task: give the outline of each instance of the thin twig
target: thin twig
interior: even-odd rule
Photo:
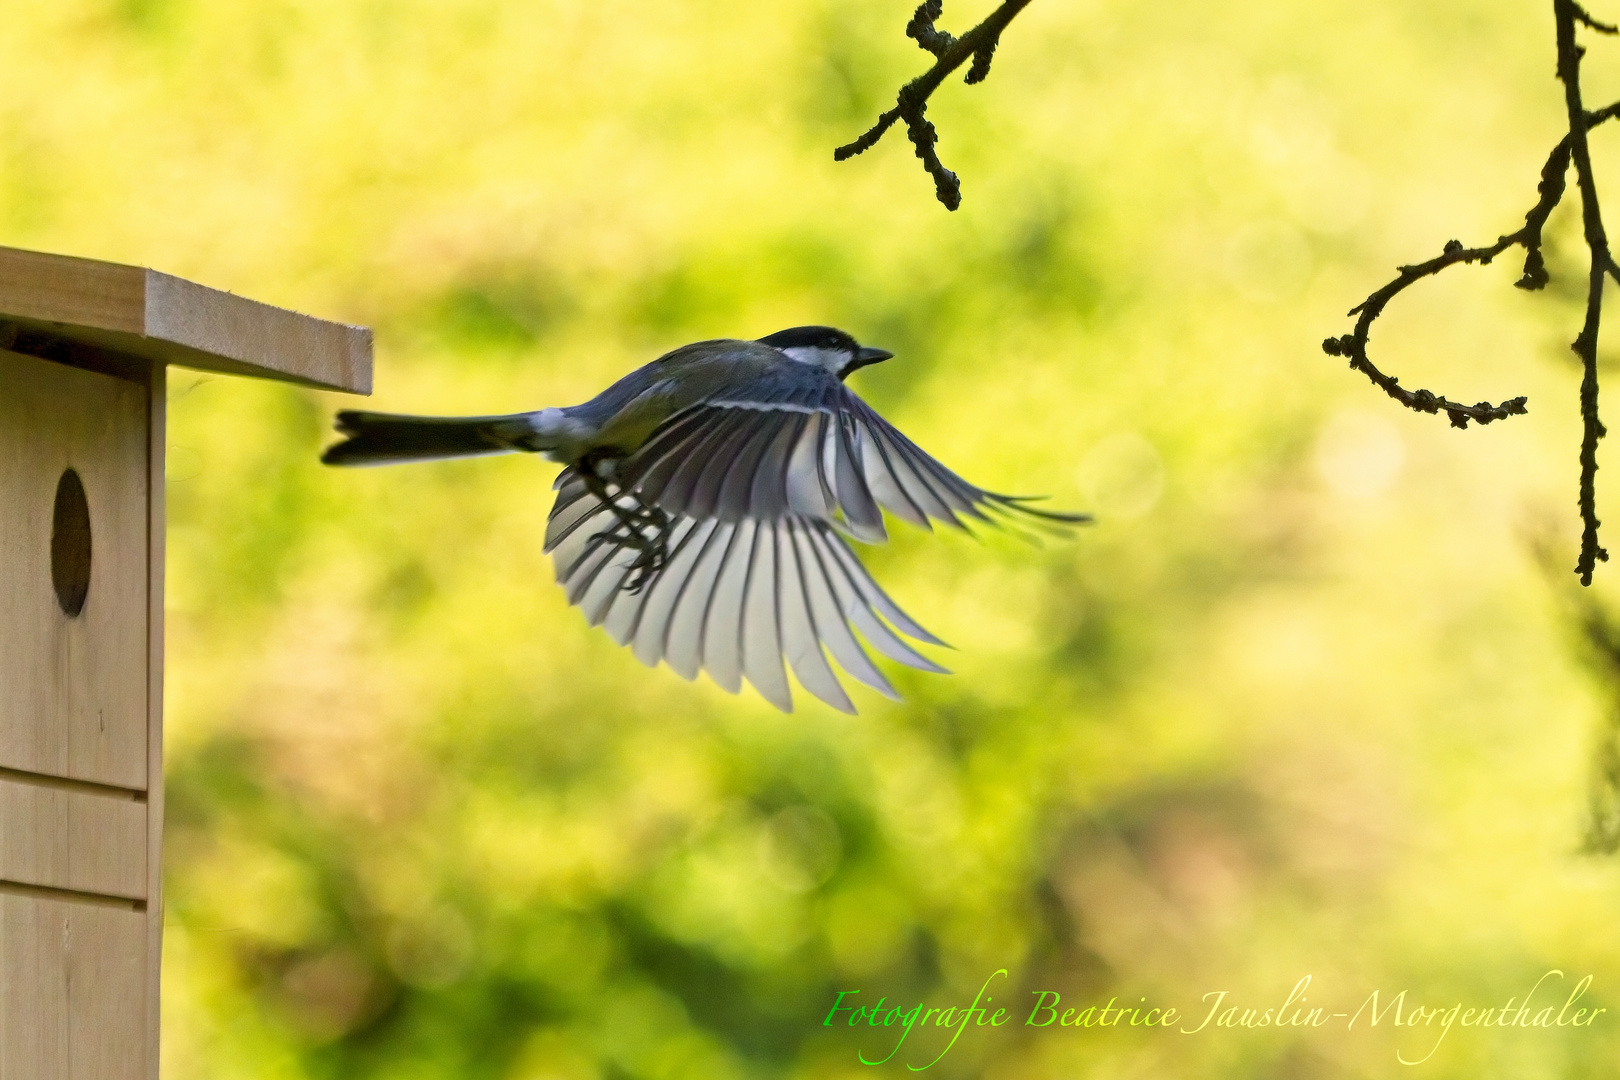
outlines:
[[[1589,585],[1596,562],[1609,559],[1599,542],[1595,503],[1596,446],[1606,432],[1598,416],[1598,381],[1596,355],[1604,278],[1612,276],[1620,283],[1620,268],[1611,255],[1601,217],[1586,132],[1620,114],[1620,100],[1592,113],[1583,108],[1579,84],[1579,64],[1584,51],[1575,40],[1577,24],[1605,34],[1620,33],[1619,27],[1597,21],[1573,0],[1553,0],[1558,53],[1557,76],[1564,85],[1569,131],[1548,156],[1538,186],[1538,201],[1525,216],[1525,226],[1487,246],[1468,248],[1455,239],[1447,243],[1441,255],[1425,262],[1398,268],[1397,276],[1348,313],[1358,318],[1352,333],[1323,341],[1327,354],[1348,357],[1349,363],[1401,404],[1418,412],[1445,413],[1454,427],[1466,428],[1470,420],[1482,424],[1527,412],[1525,396],[1493,405],[1486,400],[1470,407],[1421,389],[1412,392],[1399,386],[1398,378],[1383,373],[1369,360],[1366,349],[1372,324],[1396,296],[1415,283],[1461,263],[1487,264],[1511,247],[1522,246],[1526,252],[1524,269],[1516,287],[1538,291],[1550,281],[1542,253],[1543,231],[1549,217],[1566,192],[1566,175],[1573,164],[1582,205],[1584,238],[1590,254],[1585,322],[1572,347],[1584,366],[1580,395],[1583,435],[1581,450],[1579,507],[1583,523],[1581,552],[1575,570],[1583,585]]]
[[[1595,22],[1574,0],[1554,0],[1558,50],[1557,75],[1564,85],[1571,154],[1582,202],[1584,238],[1589,251],[1588,294],[1585,321],[1572,346],[1584,366],[1579,400],[1583,424],[1579,505],[1583,526],[1581,550],[1575,571],[1584,585],[1589,585],[1597,561],[1607,561],[1609,553],[1598,544],[1599,521],[1595,513],[1596,442],[1606,433],[1598,414],[1597,346],[1605,280],[1615,269],[1601,216],[1587,138],[1588,125],[1579,87],[1579,65],[1584,51],[1576,42],[1576,22],[1610,34],[1615,28]]]
[[[1620,26],[1604,23],[1596,20],[1577,3],[1570,2],[1569,6],[1573,19],[1597,31],[1612,35],[1620,33]]]
[[[907,134],[925,168],[934,179],[937,199],[953,212],[962,202],[959,177],[941,163],[935,148],[939,136],[933,124],[925,118],[928,99],[950,73],[972,58],[965,82],[973,85],[987,78],[1002,31],[1031,0],[1007,0],[979,24],[959,38],[935,28],[935,22],[942,14],[943,0],[924,0],[907,24],[906,34],[938,59],[931,69],[904,85],[898,92],[896,106],[881,114],[875,124],[855,140],[834,150],[835,161],[843,161],[870,149],[900,119],[906,120]]]

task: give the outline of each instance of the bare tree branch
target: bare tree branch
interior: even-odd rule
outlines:
[[[1557,76],[1564,86],[1569,131],[1552,151],[1542,170],[1536,203],[1525,216],[1525,226],[1484,247],[1467,248],[1454,239],[1446,244],[1441,255],[1425,262],[1398,268],[1398,276],[1348,312],[1358,318],[1352,333],[1323,341],[1327,354],[1348,357],[1349,363],[1401,404],[1418,412],[1445,413],[1454,427],[1466,428],[1470,420],[1483,424],[1527,412],[1525,396],[1493,405],[1487,401],[1469,407],[1422,389],[1410,391],[1400,387],[1397,378],[1383,373],[1369,360],[1366,349],[1371,326],[1393,299],[1411,285],[1457,264],[1487,264],[1513,246],[1525,247],[1524,271],[1516,287],[1538,291],[1550,281],[1542,253],[1542,233],[1549,217],[1566,192],[1566,175],[1573,164],[1582,206],[1584,239],[1590,255],[1585,323],[1571,346],[1584,366],[1579,400],[1583,425],[1578,503],[1583,523],[1581,551],[1575,570],[1583,585],[1589,585],[1597,562],[1608,560],[1608,553],[1599,545],[1595,501],[1596,446],[1606,432],[1598,416],[1598,381],[1596,355],[1604,278],[1612,276],[1620,283],[1620,269],[1611,254],[1601,216],[1586,131],[1620,115],[1620,100],[1592,113],[1583,108],[1579,83],[1579,67],[1584,50],[1575,39],[1578,24],[1604,34],[1620,34],[1620,28],[1597,21],[1573,0],[1553,0],[1558,58]]]
[[[1563,83],[1570,130],[1569,141],[1582,202],[1584,238],[1589,251],[1588,298],[1584,326],[1571,346],[1584,364],[1580,400],[1583,429],[1579,505],[1583,523],[1581,550],[1575,571],[1584,585],[1589,585],[1597,560],[1607,561],[1609,553],[1598,544],[1599,522],[1595,514],[1596,443],[1606,432],[1598,417],[1597,347],[1604,281],[1616,268],[1608,244],[1600,210],[1587,139],[1587,124],[1579,84],[1579,67],[1584,51],[1576,42],[1576,22],[1580,22],[1596,30],[1613,34],[1616,28],[1596,22],[1574,0],[1554,0],[1558,48],[1557,75]]]
[[[874,125],[854,141],[834,150],[835,161],[844,161],[874,146],[898,120],[905,119],[908,136],[928,173],[934,178],[938,200],[953,212],[962,202],[958,176],[942,164],[935,149],[938,138],[934,125],[925,118],[928,99],[948,76],[971,57],[972,63],[964,81],[969,84],[981,83],[987,77],[1003,29],[1026,7],[1031,0],[1006,0],[986,19],[959,38],[936,28],[935,21],[942,15],[943,0],[924,0],[907,24],[906,34],[938,59],[932,68],[900,88],[896,106],[881,114]]]

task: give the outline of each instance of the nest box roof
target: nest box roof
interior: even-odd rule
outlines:
[[[313,318],[141,267],[0,247],[0,347],[114,372],[153,361],[224,373],[271,378],[320,388],[370,394],[372,379],[372,336],[369,329]]]

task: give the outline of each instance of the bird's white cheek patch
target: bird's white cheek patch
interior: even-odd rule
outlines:
[[[852,359],[850,355],[840,350],[832,350],[811,346],[796,346],[780,350],[794,361],[815,367],[819,367],[834,374],[838,373]]]

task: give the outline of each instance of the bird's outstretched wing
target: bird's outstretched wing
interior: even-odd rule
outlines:
[[[569,600],[649,666],[663,660],[688,680],[704,669],[724,688],[736,693],[744,677],[779,708],[792,709],[783,658],[807,690],[839,710],[855,711],[829,664],[827,653],[854,678],[892,697],[895,691],[863,649],[855,631],[883,655],[918,669],[943,672],[902,638],[943,645],[904,613],[875,583],[839,534],[874,543],[886,540],[883,510],[928,529],[933,519],[966,530],[970,522],[1072,525],[1090,518],[1046,511],[970,484],[923,451],[824,370],[789,362],[669,418],[610,477],[627,518],[650,506],[669,516],[666,562],[644,577],[636,548],[609,538],[621,520],[572,467],[561,474],[545,541]]]
[[[580,606],[591,625],[600,625],[650,667],[662,661],[688,680],[704,669],[726,690],[736,693],[744,677],[784,712],[793,708],[783,657],[806,689],[838,710],[856,711],[826,658],[829,653],[851,676],[889,696],[898,695],[861,646],[854,630],[886,657],[921,670],[946,671],[914,650],[901,635],[932,644],[944,644],[909,618],[878,586],[827,521],[786,512],[767,517],[672,514],[666,561],[635,588],[637,550],[603,537],[620,521],[571,466],[557,478],[558,497],[549,518],[545,544],[570,603]],[[620,505],[629,513],[637,509],[634,499],[620,495]]]
[[[882,510],[927,529],[932,519],[963,529],[972,521],[1000,524],[1016,521],[1062,527],[1090,520],[1088,516],[1044,511],[1027,505],[1029,499],[990,492],[966,481],[918,447],[827,371],[791,362],[670,417],[620,467],[617,483],[669,514],[700,520],[775,522],[788,515],[818,520],[867,543],[886,540]]]

